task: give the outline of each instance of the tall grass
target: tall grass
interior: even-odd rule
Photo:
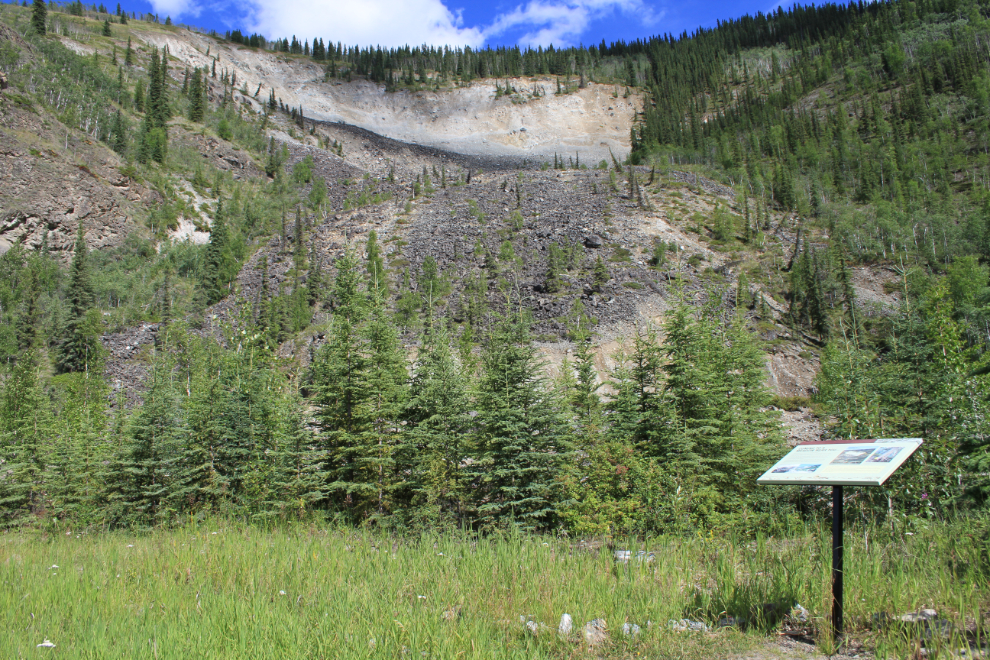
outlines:
[[[656,553],[653,561],[616,562],[610,548],[551,537],[472,538],[455,534],[400,539],[369,532],[302,526],[268,531],[231,522],[216,521],[142,535],[63,532],[45,535],[12,532],[0,538],[0,657],[27,657],[47,637],[65,657],[358,658],[430,658],[691,657],[722,657],[771,642],[776,621],[753,616],[765,602],[808,607],[824,642],[829,608],[829,536],[825,529],[808,529],[785,539],[747,540],[661,537],[617,546]],[[847,626],[852,636],[886,657],[907,657],[918,649],[918,635],[907,628],[871,631],[874,613],[900,614],[928,605],[957,625],[954,638],[928,640],[929,648],[960,647],[985,629],[989,600],[986,522],[933,526],[906,537],[876,528],[847,534]],[[589,652],[578,634],[561,640],[555,630],[563,612],[572,614],[577,628],[593,618],[605,618],[611,636],[606,646]],[[692,634],[671,632],[666,621],[686,617],[713,623],[726,613],[750,619],[749,629]],[[623,622],[640,624],[643,633],[633,639],[620,633]],[[549,627],[534,636],[520,621],[520,615]]]

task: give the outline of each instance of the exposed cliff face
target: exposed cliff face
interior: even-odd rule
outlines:
[[[628,154],[630,134],[636,112],[641,109],[642,97],[636,94],[623,98],[615,86],[592,84],[571,94],[556,95],[555,78],[499,80],[498,86],[511,85],[515,93],[497,96],[496,81],[477,81],[468,86],[449,87],[436,91],[386,93],[382,86],[368,81],[324,82],[324,70],[313,60],[221,43],[197,33],[179,30],[172,33],[153,31],[140,33],[145,43],[159,47],[168,46],[170,54],[184,66],[213,68],[213,57],[219,56],[216,69],[236,75],[238,89],[243,82],[250,95],[235,94],[236,100],[248,103],[259,110],[271,91],[287,106],[301,107],[308,118],[357,126],[393,139],[475,155],[517,156],[543,160],[558,154],[590,163],[609,158],[609,150],[622,159]]]
[[[16,105],[0,98],[5,107],[0,116],[2,135],[0,142],[0,252],[5,252],[18,239],[34,249],[41,245],[47,231],[49,248],[56,251],[71,250],[78,224],[82,222],[88,243],[94,248],[117,246],[132,228],[135,208],[156,203],[158,195],[119,173],[123,162],[104,145],[81,137],[75,132],[64,130],[57,121],[35,106]]]
[[[13,88],[8,88],[8,78],[0,72],[0,232],[0,253],[6,252],[13,243],[20,240],[33,249],[40,246],[47,231],[49,248],[56,251],[71,250],[78,224],[82,221],[88,242],[95,248],[119,244],[130,230],[133,204],[153,202],[146,189],[135,185],[119,173],[120,159],[102,144],[81,137],[74,131],[68,131],[57,119]],[[0,40],[10,44],[29,66],[33,56],[30,48],[17,32],[6,24],[0,23]]]

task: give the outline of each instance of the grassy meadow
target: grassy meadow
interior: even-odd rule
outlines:
[[[712,658],[759,653],[759,657],[794,656],[774,646],[782,623],[753,614],[765,603],[802,604],[812,615],[810,636],[817,638],[820,653],[832,651],[828,639],[830,543],[827,529],[804,529],[784,539],[660,538],[608,545],[549,537],[526,536],[478,539],[455,535],[398,538],[376,533],[305,526],[267,530],[226,520],[149,533],[10,532],[0,538],[0,657],[163,658],[571,658]],[[954,625],[952,635],[926,641],[930,652],[985,645],[989,598],[986,521],[918,527],[913,534],[874,528],[847,533],[846,625],[855,646],[885,657],[917,657],[921,637],[909,627],[873,631],[874,613],[900,614],[931,606]],[[673,633],[667,621],[686,617],[714,624],[725,613],[749,619],[744,630],[720,629],[704,633]],[[579,632],[585,621],[606,619],[610,640],[590,650]],[[655,561],[615,562],[614,548],[652,551]],[[573,615],[575,634],[561,639],[555,630],[563,612]],[[639,624],[643,631],[634,638],[621,633],[624,622]],[[549,626],[532,634],[519,616]],[[47,639],[55,648],[36,648]]]

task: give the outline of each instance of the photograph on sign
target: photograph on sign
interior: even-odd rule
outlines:
[[[923,442],[917,438],[885,439],[801,443],[758,479],[759,484],[830,485],[848,485],[879,486],[894,473]]]

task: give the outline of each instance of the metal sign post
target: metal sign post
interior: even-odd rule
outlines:
[[[843,504],[844,486],[880,486],[921,446],[923,440],[916,438],[834,441],[801,443],[759,478],[758,483],[764,485],[832,485],[832,620],[834,640],[838,644],[843,634],[844,515]]]
[[[832,620],[834,641],[838,644],[843,633],[843,537],[844,533],[843,489],[843,485],[833,485],[832,490],[832,589],[833,594],[832,605]]]

